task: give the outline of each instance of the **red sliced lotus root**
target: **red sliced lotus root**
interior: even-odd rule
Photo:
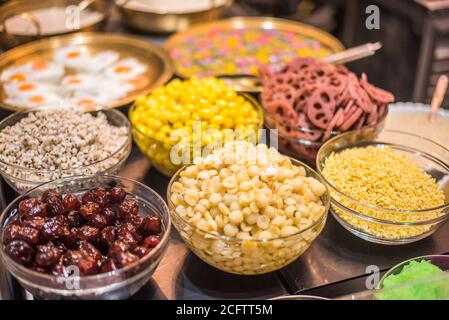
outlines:
[[[362,114],[359,119],[358,118],[354,124],[354,129],[357,130],[361,129],[365,124],[367,116],[366,114]]]
[[[319,140],[322,134],[321,130],[318,129],[313,126],[307,119],[306,114],[302,113],[298,115],[297,125],[297,129],[295,132],[295,138],[311,141],[315,141]]]
[[[269,68],[268,66],[264,66],[260,67],[258,72],[260,81],[262,84],[263,85],[272,78],[273,74]]]
[[[351,82],[349,85],[349,92],[355,103],[356,104],[360,107],[361,107],[364,112],[368,113],[372,112],[373,106],[373,104],[371,100],[363,88],[357,83]]]
[[[388,110],[388,104],[380,104],[378,107],[378,119],[382,119],[386,114]]]
[[[368,115],[367,120],[367,124],[370,125],[375,125],[377,123],[378,115],[378,108],[376,104],[373,104],[373,108],[371,113]]]
[[[365,73],[362,73],[360,83],[363,88],[367,93],[371,99],[382,104],[388,104],[394,101],[395,98],[394,95],[387,91],[377,87],[369,83],[367,77]]]
[[[297,91],[295,103],[294,101],[294,110],[299,113],[300,112],[304,112],[305,110],[305,106],[307,102],[308,99],[311,95],[315,89],[313,86],[307,85]]]
[[[335,109],[335,101],[332,95],[330,95],[328,91],[324,90],[321,88],[317,88],[312,94],[307,101],[306,106],[307,117],[311,123],[321,129],[326,129],[329,123],[333,116]]]
[[[329,123],[328,127],[327,127],[324,135],[322,141],[325,141],[329,139],[334,129],[335,128],[343,123],[344,118],[343,113],[343,109],[339,109]]]
[[[316,64],[318,62],[313,58],[306,57],[303,57],[292,60],[289,64],[288,63],[287,70],[294,73],[299,73],[303,70],[308,69]]]
[[[284,123],[291,126],[295,126],[298,120],[298,117],[296,113],[288,102],[284,100],[276,100],[271,102],[264,106],[267,111],[274,116],[277,122]]]
[[[345,131],[349,130],[363,114],[363,110],[360,108],[356,108],[354,112],[350,113],[348,117],[344,120],[343,124],[339,127],[340,131]],[[353,110],[355,109],[350,109]]]

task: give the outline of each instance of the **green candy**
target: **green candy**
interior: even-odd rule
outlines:
[[[400,273],[396,274],[392,274],[385,278],[382,283],[382,289],[375,295],[377,299],[382,300],[445,300],[449,299],[449,277],[447,278],[442,276],[444,272],[440,268],[425,260],[419,261],[411,261],[403,267]],[[431,278],[427,282],[425,278]],[[437,276],[441,275],[441,279]],[[410,286],[406,284],[410,282]]]

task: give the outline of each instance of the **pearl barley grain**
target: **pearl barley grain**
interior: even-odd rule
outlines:
[[[10,175],[27,181],[44,182],[67,176],[102,172],[116,165],[130,151],[123,147],[130,137],[127,126],[120,127],[109,124],[106,114],[99,111],[96,116],[91,113],[82,113],[71,110],[63,111],[47,111],[29,112],[16,123],[1,130],[0,135],[0,160],[5,163],[37,171],[35,172],[20,170],[4,164],[0,164],[0,169]]]

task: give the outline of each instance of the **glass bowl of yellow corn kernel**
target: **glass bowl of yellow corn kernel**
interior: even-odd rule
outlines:
[[[138,98],[130,109],[129,113],[134,141],[155,168],[167,176],[171,176],[184,165],[192,163],[193,159],[221,146],[224,142],[241,138],[257,143],[260,134],[259,129],[263,128],[263,110],[258,102],[250,96],[236,92],[222,80],[214,78],[184,80],[176,79],[164,86],[155,90],[151,94]]]
[[[172,223],[191,250],[203,261],[225,272],[244,275],[254,275],[268,273],[279,269],[294,261],[306,251],[324,228],[330,203],[330,196],[322,178],[311,168],[299,161],[281,154],[275,149],[262,144],[248,146],[248,142],[241,141],[232,143],[247,145],[242,147],[254,150],[257,157],[250,156],[237,162],[234,157],[245,153],[239,152],[229,152],[229,144],[204,158],[195,159],[195,164],[181,168],[172,178],[168,187],[167,196]],[[239,145],[235,150],[242,150]]]

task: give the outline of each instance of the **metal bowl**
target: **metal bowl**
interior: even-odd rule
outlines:
[[[9,1],[0,7],[0,46],[5,50],[34,40],[50,36],[67,34],[80,31],[100,31],[103,27],[109,15],[108,5],[105,0],[42,0],[38,1],[34,0],[17,0]],[[65,31],[57,33],[42,33],[42,27],[37,18],[33,15],[31,11],[53,7],[64,7],[68,8],[70,6],[78,6],[84,9],[91,9],[104,15],[99,21],[81,28],[67,29]],[[28,34],[15,34],[7,30],[5,22],[14,16],[18,16],[32,25],[32,30],[36,33]],[[69,11],[65,11],[69,14]]]
[[[217,6],[213,5],[208,9],[199,11],[181,12],[178,13],[162,11],[146,11],[131,8],[127,6],[129,0],[114,0],[122,16],[123,20],[130,28],[141,31],[152,33],[170,33],[186,29],[191,26],[197,23],[214,20],[220,17],[226,9],[232,5],[233,0],[227,0]],[[214,4],[213,0],[210,2]]]

